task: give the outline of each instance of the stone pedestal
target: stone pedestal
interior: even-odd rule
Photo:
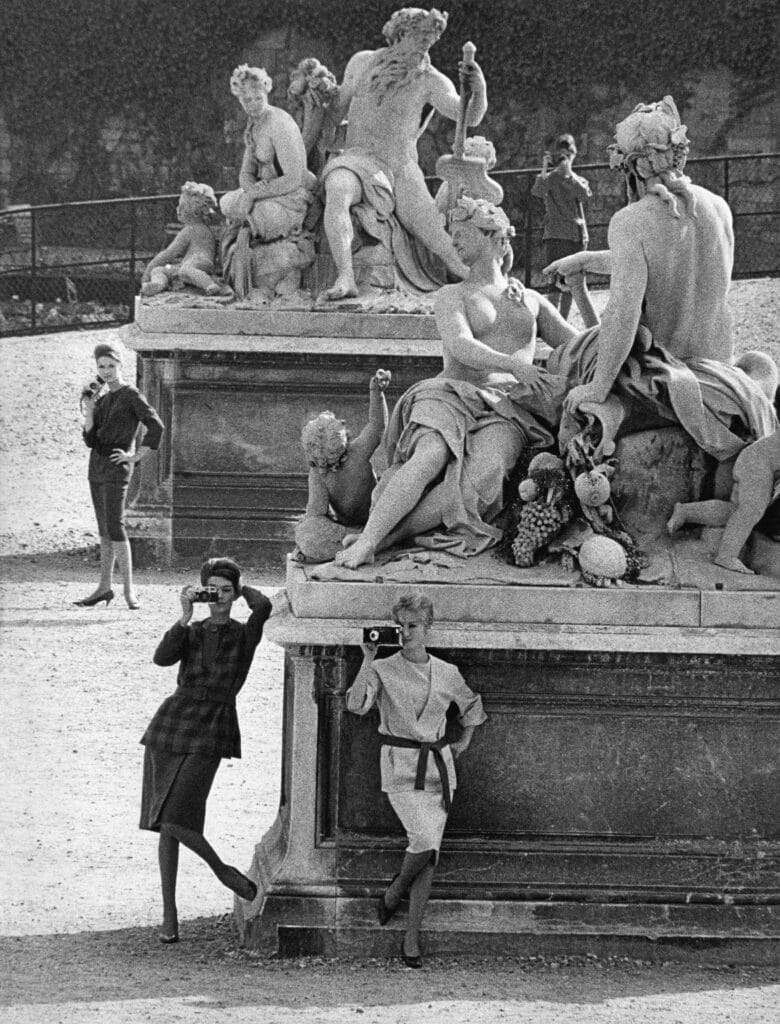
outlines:
[[[441,371],[441,349],[432,315],[378,314],[191,308],[163,304],[138,304],[136,323],[127,330],[126,343],[137,352],[139,387],[159,411],[167,429],[159,453],[142,461],[128,512],[128,522],[137,560],[164,564],[176,557],[200,558],[222,550],[252,564],[279,562],[294,545],[294,524],[307,505],[307,467],[299,438],[304,423],[325,409],[332,409],[357,434],[367,420],[370,378],[379,366],[393,371],[393,381],[387,397],[390,406],[411,383]]]
[[[430,648],[459,667],[469,685],[481,694],[488,716],[459,765],[459,782],[423,929],[427,952],[620,953],[646,958],[768,963],[780,956],[780,804],[777,800],[780,740],[780,591],[746,593],[670,591],[659,588],[606,591],[559,587],[486,586],[416,585],[434,601],[436,620]],[[246,945],[286,953],[394,955],[406,913],[382,929],[376,922],[375,901],[399,866],[405,842],[400,826],[380,788],[376,718],[359,719],[345,711],[344,694],[359,668],[362,626],[385,622],[392,603],[408,584],[314,582],[300,566],[289,563],[286,596],[267,625],[266,635],[286,648],[282,801],[276,823],[257,846],[251,871],[261,890],[255,905],[238,904],[237,920]]]

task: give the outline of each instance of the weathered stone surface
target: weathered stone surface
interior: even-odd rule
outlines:
[[[489,717],[458,766],[459,781],[425,926],[428,951],[469,951],[479,946],[503,953],[527,949],[647,951],[654,957],[695,951],[700,958],[764,962],[777,955],[780,930],[772,902],[780,884],[780,807],[776,799],[780,718],[777,682],[778,656],[490,650],[455,648],[435,651],[459,666],[469,686],[480,692]],[[290,954],[317,951],[337,955],[360,949],[380,955],[388,950],[388,931],[375,925],[373,900],[397,868],[406,841],[379,787],[377,723],[346,714],[343,695],[361,663],[358,647],[288,645],[285,724],[289,741],[283,770],[285,795],[277,823],[257,848],[253,870],[265,897],[239,919],[245,943]],[[392,926],[404,927],[404,909]]]

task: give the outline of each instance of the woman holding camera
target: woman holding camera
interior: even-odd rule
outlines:
[[[182,843],[204,860],[221,882],[242,899],[254,900],[258,887],[234,867],[224,863],[204,837],[206,802],[221,758],[241,757],[241,741],[236,709],[236,693],[243,687],[272,604],[259,590],[241,584],[239,566],[230,558],[212,558],[202,565],[200,577],[204,591],[186,585],[179,595],[183,614],[165,634],[153,655],[155,664],[163,666],[179,665],[176,691],[161,704],[140,741],[145,747],[140,828],[159,832],[158,850],[163,902],[163,923],[159,941],[166,944],[179,941],[176,899],[179,847]],[[234,602],[241,595],[252,611],[245,625],[229,617]],[[208,602],[209,616],[192,624],[193,602]]]
[[[407,928],[401,943],[401,958],[408,967],[421,968],[420,929],[430,893],[443,833],[457,781],[454,762],[469,746],[475,728],[486,720],[480,697],[469,689],[456,667],[427,653],[425,644],[433,621],[433,606],[425,595],[405,595],[392,607],[393,620],[399,625],[400,652],[376,662],[377,644],[363,643],[364,661],[346,697],[347,709],[361,716],[377,705],[380,721],[382,787],[407,834],[408,844],[401,867],[380,899],[377,910],[380,924],[384,925],[393,917],[408,892],[409,904]],[[457,742],[446,742],[447,711],[452,703],[457,704],[462,732]]]
[[[92,594],[75,602],[79,607],[92,607],[101,602],[107,606],[113,598],[113,569],[116,561],[123,576],[124,595],[129,609],[136,610],[139,606],[133,585],[131,548],[125,526],[125,504],[132,467],[142,459],[146,451],[158,449],[164,426],[156,412],[136,388],[126,383],[122,377],[122,360],[118,349],[110,344],[98,344],[94,350],[98,377],[83,389],[81,401],[84,418],[83,435],[85,443],[91,450],[88,474],[91,495],[98,525],[101,567],[99,584]],[[135,437],[140,423],[146,428],[141,447],[135,448]]]

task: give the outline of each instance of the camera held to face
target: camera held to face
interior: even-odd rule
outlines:
[[[105,382],[103,378],[99,375],[96,375],[95,379],[84,386],[82,393],[82,398],[95,398],[101,390]]]
[[[393,625],[395,626],[383,626],[365,627],[363,630],[363,643],[372,644],[388,646],[400,646],[401,640],[401,626]]]
[[[219,592],[217,587],[196,587],[190,601],[193,603],[216,603],[219,598]]]

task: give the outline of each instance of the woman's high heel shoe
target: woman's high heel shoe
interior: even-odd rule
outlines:
[[[125,595],[125,599],[127,604],[128,609],[133,610],[138,610],[140,607],[140,603],[138,599],[135,595],[131,597]]]
[[[111,588],[98,594],[93,595],[73,602],[74,605],[81,607],[92,607],[104,601],[107,607],[114,598],[114,592]]]
[[[179,937],[178,930],[167,934],[165,933],[159,933],[158,938],[159,942],[166,945],[180,942],[179,941]]]

